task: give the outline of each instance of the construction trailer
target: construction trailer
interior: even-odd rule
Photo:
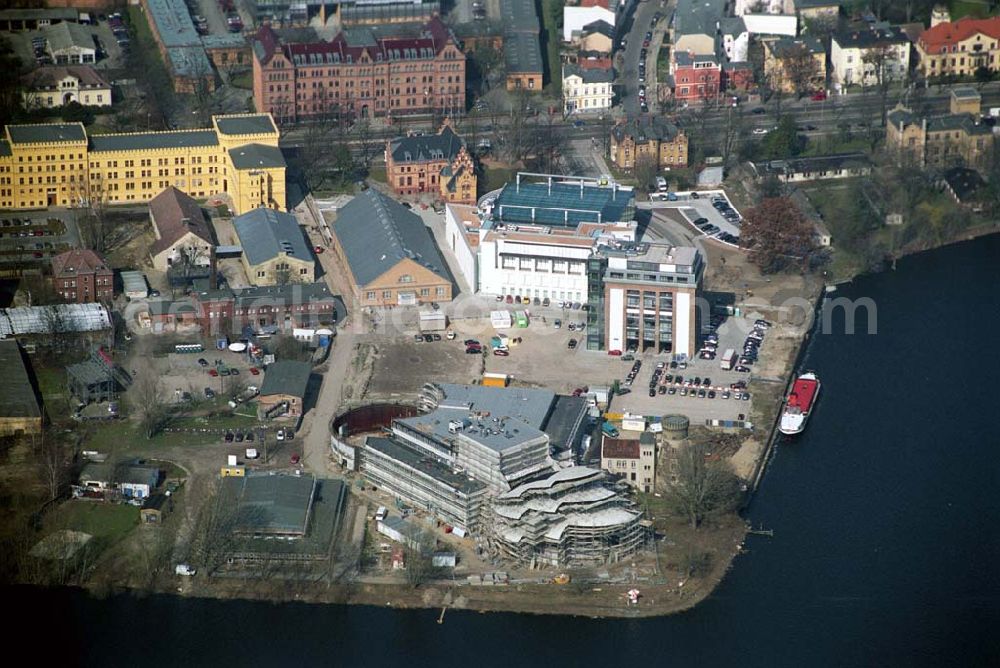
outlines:
[[[447,319],[444,313],[437,311],[431,311],[429,312],[421,312],[419,315],[419,327],[421,332],[427,332],[444,331],[447,327]]]

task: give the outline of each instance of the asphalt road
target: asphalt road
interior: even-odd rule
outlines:
[[[652,30],[654,39],[648,48],[647,63],[647,93],[652,101],[655,96],[655,76],[658,45],[666,39],[665,33],[674,4],[673,0],[642,0],[636,4],[630,15],[626,15],[622,25],[627,33],[619,35],[619,39],[627,34],[627,45],[623,52],[619,52],[619,57],[616,63],[619,71],[620,101],[627,115],[639,114],[638,79],[638,65],[644,37],[646,32]],[[651,19],[657,11],[663,15],[654,30],[650,28]],[[650,103],[650,109],[655,110],[654,103]]]

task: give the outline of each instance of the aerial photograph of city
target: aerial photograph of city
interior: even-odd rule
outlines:
[[[983,667],[1000,665],[1000,470],[995,418],[1000,270],[1000,0],[3,0],[0,4],[0,551],[0,589],[12,612],[8,633],[23,661],[48,666],[538,666]]]

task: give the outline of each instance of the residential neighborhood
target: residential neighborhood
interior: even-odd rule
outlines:
[[[89,1],[0,10],[0,80],[0,360],[7,369],[0,412],[0,493],[7,518],[0,526],[5,582],[190,596],[434,608],[496,610],[600,616],[655,615],[689,609],[723,581],[750,535],[768,535],[746,513],[770,463],[803,428],[820,390],[815,371],[800,368],[827,300],[858,276],[886,270],[908,255],[994,232],[1000,207],[1000,12],[994,3],[837,3],[814,0],[620,0],[302,3],[255,0]]]

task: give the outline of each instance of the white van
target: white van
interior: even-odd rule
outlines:
[[[181,576],[194,576],[196,573],[196,569],[188,564],[177,564],[175,567],[175,574]]]
[[[375,517],[376,521],[380,522],[386,519],[388,513],[388,509],[384,506],[379,506],[376,513]]]
[[[667,183],[665,178],[661,176],[656,176],[656,186],[659,191],[664,192],[667,190]]]

